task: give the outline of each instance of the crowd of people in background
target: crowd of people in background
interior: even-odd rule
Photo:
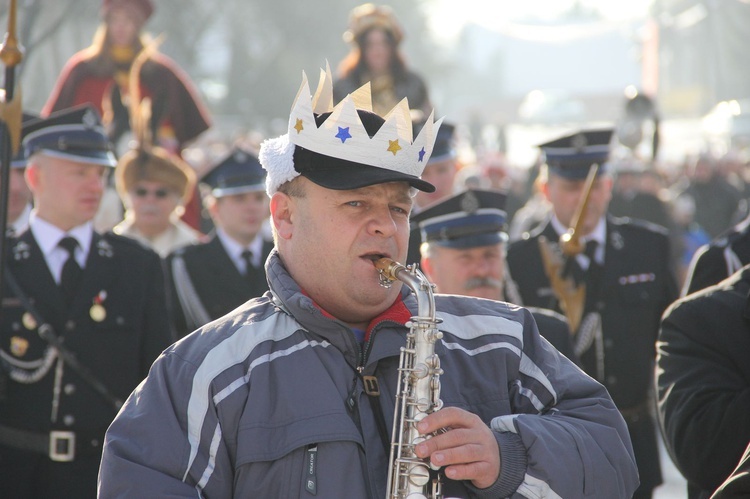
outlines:
[[[268,291],[267,261],[273,264],[274,246],[267,172],[255,137],[201,140],[212,120],[188,76],[159,50],[144,28],[155,7],[150,0],[103,0],[101,25],[90,47],[71,57],[40,115],[24,115],[21,153],[11,162],[6,253],[14,282],[4,282],[0,334],[0,497],[95,497],[104,433],[122,402],[146,375],[148,368],[166,346]],[[726,497],[742,487],[742,468],[750,442],[747,305],[750,301],[750,151],[686,150],[681,165],[665,165],[618,143],[614,130],[581,130],[539,146],[539,159],[532,165],[512,165],[503,150],[487,150],[465,125],[447,118],[440,128],[420,178],[436,188],[417,190],[411,211],[411,238],[405,263],[419,263],[438,292],[508,302],[531,309],[541,335],[610,393],[630,433],[641,485],[633,497],[650,497],[662,480],[656,441],[662,431],[670,455],[688,481],[690,498]],[[399,48],[404,32],[391,8],[368,4],[353,9],[345,36],[352,50],[339,65],[330,96],[335,104],[369,82],[374,114],[383,116],[408,98],[416,138],[433,113],[428,84],[408,66]],[[571,231],[591,164],[598,168],[588,188],[588,215],[582,214],[577,237],[595,249],[575,253],[550,272],[561,236]],[[556,285],[584,291],[578,317],[557,293]],[[36,334],[47,323],[65,346]],[[64,347],[71,347],[84,368],[75,368]],[[69,248],[58,241],[73,236]]]

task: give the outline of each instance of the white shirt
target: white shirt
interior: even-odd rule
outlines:
[[[587,242],[593,240],[598,243],[594,257],[595,261],[601,265],[604,263],[606,235],[606,222],[603,216],[598,222],[596,226],[592,232],[581,238],[581,243],[585,246]],[[568,228],[564,226],[554,214],[551,216],[551,222],[556,232],[561,235],[567,232]],[[587,270],[589,266],[589,259],[585,254],[581,253],[575,257],[582,270]]]
[[[60,283],[62,268],[69,255],[68,251],[57,245],[64,238],[70,236],[75,238],[78,242],[78,246],[75,251],[75,258],[81,268],[85,268],[86,260],[90,249],[93,236],[93,224],[89,221],[66,232],[37,216],[36,211],[32,210],[29,221],[29,227],[42,252],[48,267],[56,283]]]
[[[230,258],[241,274],[245,274],[247,269],[245,261],[241,256],[244,251],[248,250],[252,252],[251,262],[254,267],[258,268],[263,265],[262,259],[263,239],[259,233],[249,245],[245,247],[232,238],[221,228],[216,228],[216,234]]]

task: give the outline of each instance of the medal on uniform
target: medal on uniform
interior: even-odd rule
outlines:
[[[107,294],[103,289],[93,300],[93,303],[89,311],[91,319],[96,322],[102,322],[106,317],[107,313],[105,308],[102,304],[106,298]]]
[[[25,312],[22,316],[22,320],[21,318],[22,323],[26,329],[31,330],[36,329],[37,327],[37,323],[34,317],[31,313],[27,312]]]
[[[10,341],[10,350],[13,355],[17,357],[21,357],[24,356],[28,349],[29,345],[29,341],[22,337],[17,336],[13,336]]]

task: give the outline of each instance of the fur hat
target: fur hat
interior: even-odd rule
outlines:
[[[125,8],[139,16],[141,24],[148,20],[153,13],[154,9],[153,3],[149,0],[104,0],[101,9],[101,15],[103,19],[106,19],[112,10],[116,8]]]
[[[154,147],[147,151],[135,149],[128,151],[119,161],[115,170],[116,185],[118,192],[123,199],[138,181],[145,181],[160,182],[176,192],[181,197],[183,204],[189,200],[193,192],[196,180],[194,170],[182,160],[159,147]]]
[[[357,41],[362,34],[375,27],[383,29],[391,33],[397,46],[403,40],[403,30],[392,9],[388,6],[379,6],[371,3],[367,3],[354,8],[350,13],[349,20],[349,28],[343,35],[344,40],[348,43],[353,43]]]

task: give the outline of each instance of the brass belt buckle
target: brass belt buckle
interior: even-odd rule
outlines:
[[[75,454],[75,433],[70,431],[51,431],[50,434],[49,457],[52,461],[59,462],[69,462],[74,460]]]

